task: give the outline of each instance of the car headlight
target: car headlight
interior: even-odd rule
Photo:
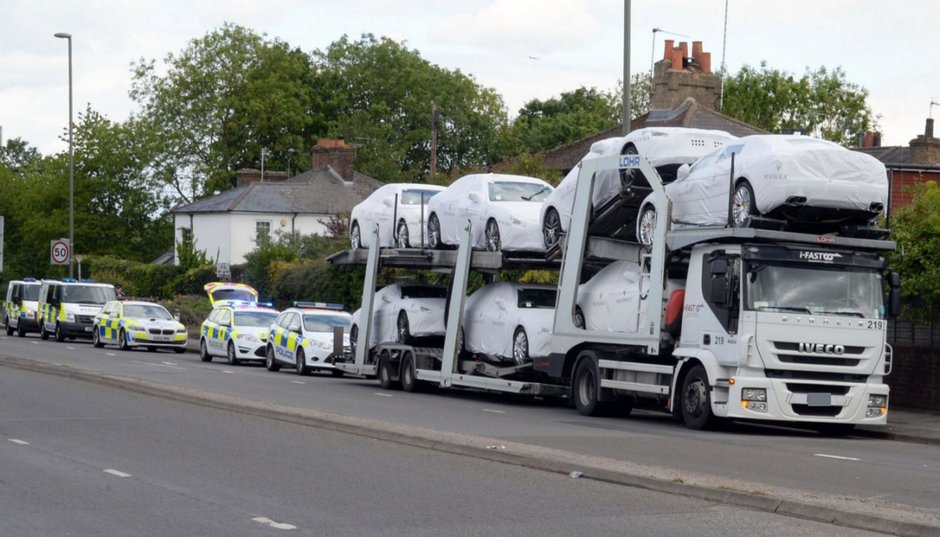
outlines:
[[[236,337],[237,340],[251,342],[255,343],[259,342],[258,338],[255,336],[251,334],[246,334],[242,333],[244,334],[238,334]]]
[[[71,312],[66,312],[66,321],[69,322],[75,322],[75,314]]]

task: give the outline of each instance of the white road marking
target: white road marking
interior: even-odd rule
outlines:
[[[373,393],[378,396],[391,398],[395,396],[393,394],[389,394],[378,392]]]
[[[116,354],[115,353],[107,352],[106,355],[109,356],[116,356]]]
[[[103,471],[106,473],[119,477],[124,478],[131,477],[131,474],[126,473],[113,469],[104,469]]]
[[[229,370],[223,370],[220,372],[227,374],[234,374],[234,372]]]
[[[506,414],[506,412],[504,411],[496,410],[494,409],[482,408],[481,411],[497,414]]]
[[[35,341],[30,342],[35,345],[38,345],[39,342]]]
[[[829,458],[833,459],[851,461],[860,461],[860,458],[849,457],[819,453],[815,453],[814,456],[825,458]]]
[[[75,347],[69,346],[65,347],[69,350],[75,350]]]
[[[293,530],[298,528],[294,525],[283,523],[279,523],[272,520],[266,517],[257,517],[250,519],[253,521],[276,529],[287,530]]]
[[[165,365],[176,366],[177,364],[170,362],[166,361],[160,362]]]
[[[292,383],[303,385],[307,384],[306,383],[306,382],[294,380],[289,381]]]
[[[29,442],[17,439],[11,438],[10,437],[9,441],[15,444],[22,445],[30,445]]]

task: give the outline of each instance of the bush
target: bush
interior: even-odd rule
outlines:
[[[88,256],[85,262],[89,269],[90,276],[97,281],[121,285],[128,296],[158,299],[166,299],[182,294],[202,294],[204,284],[216,280],[215,269],[211,264],[185,270],[180,267],[169,265],[156,265],[104,256]]]

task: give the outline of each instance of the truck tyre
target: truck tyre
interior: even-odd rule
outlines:
[[[65,335],[63,331],[62,330],[60,323],[56,323],[55,331],[54,336],[56,341],[61,343],[65,341]]]
[[[596,365],[592,354],[582,355],[576,369],[573,379],[572,394],[575,406],[579,413],[586,416],[598,416],[604,414],[605,406],[599,401],[600,383]]]
[[[688,428],[696,430],[706,430],[714,427],[717,421],[711,409],[711,403],[710,388],[705,367],[696,364],[688,373],[683,382],[681,396],[681,409],[683,421]]]
[[[394,377],[392,365],[387,351],[383,351],[379,356],[378,369],[377,375],[381,388],[388,390],[396,389],[400,387],[400,383],[393,380]]]
[[[302,376],[306,376],[310,375],[311,370],[306,365],[305,360],[306,362],[305,354],[302,348],[297,350],[295,361],[295,371],[297,375]]]
[[[48,340],[49,338],[49,334],[46,330],[45,328],[44,319],[40,319],[40,338],[43,340]]]
[[[233,342],[229,341],[227,348],[227,364],[233,366],[237,366],[241,364],[241,361],[237,358],[237,354],[236,349]]]
[[[411,393],[416,393],[421,391],[422,387],[421,382],[417,380],[415,372],[415,364],[413,356],[409,351],[403,354],[400,378],[403,391]]]
[[[265,366],[268,371],[273,372],[278,372],[280,369],[280,364],[276,360],[274,354],[273,347],[269,345],[267,348],[266,353]]]
[[[209,354],[206,342],[203,337],[200,341],[200,357],[201,361],[206,362],[211,362],[212,356]]]

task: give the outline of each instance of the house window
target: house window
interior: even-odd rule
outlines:
[[[270,238],[271,226],[271,220],[256,220],[256,243],[260,243]]]
[[[193,238],[192,230],[189,228],[180,228],[181,234],[181,244],[186,245],[191,245]]]

